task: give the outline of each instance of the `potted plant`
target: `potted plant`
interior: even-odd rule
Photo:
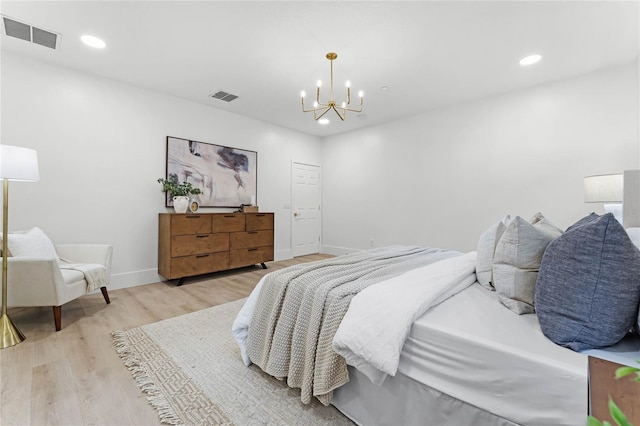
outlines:
[[[178,183],[177,177],[175,175],[171,175],[168,179],[159,178],[158,181],[162,186],[162,191],[169,193],[173,200],[175,213],[186,213],[188,208],[190,195],[196,195],[201,193],[200,189],[194,186],[189,182]]]

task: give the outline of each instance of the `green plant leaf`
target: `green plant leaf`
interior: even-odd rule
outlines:
[[[617,406],[611,398],[609,400],[609,410],[611,416],[618,426],[633,426],[628,420],[624,414]]]
[[[191,194],[200,194],[201,190],[198,188],[193,186],[191,182],[187,182],[177,183],[177,177],[171,175],[169,179],[158,178],[160,179],[156,180],[162,185],[162,191],[167,192],[173,197],[178,196],[187,196]]]
[[[615,370],[615,377],[618,378],[625,377],[625,376],[638,373],[640,369],[633,367],[621,367]]]
[[[589,416],[588,419],[587,426],[605,426],[604,424],[594,417],[593,416]]]

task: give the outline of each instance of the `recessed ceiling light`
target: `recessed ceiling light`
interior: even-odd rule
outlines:
[[[318,120],[319,124],[325,125],[330,123],[330,120],[325,118],[323,118]]]
[[[101,39],[94,36],[88,35],[82,35],[81,38],[82,42],[91,47],[101,49],[105,47],[106,43],[102,40]]]
[[[527,56],[521,59],[519,62],[520,65],[525,66],[531,65],[536,63],[540,61],[541,59],[541,55],[535,54],[533,55]]]

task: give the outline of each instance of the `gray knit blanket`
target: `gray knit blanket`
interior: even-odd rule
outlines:
[[[390,246],[314,262],[297,265],[273,272],[266,276],[250,322],[247,340],[247,353],[251,361],[267,373],[277,378],[284,379],[291,388],[301,388],[301,401],[308,404],[314,395],[324,405],[329,405],[334,390],[349,381],[345,359],[333,352],[332,341],[353,296],[366,287],[419,267],[461,254],[457,251],[411,246]]]

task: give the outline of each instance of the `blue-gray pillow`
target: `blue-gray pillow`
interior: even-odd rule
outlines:
[[[602,216],[591,215],[582,219],[572,226],[561,236],[548,245],[542,259],[535,289],[535,306],[542,331],[553,342],[577,351],[613,345],[622,339],[630,330],[636,321],[640,302],[640,252],[634,245],[620,223],[610,213]]]

